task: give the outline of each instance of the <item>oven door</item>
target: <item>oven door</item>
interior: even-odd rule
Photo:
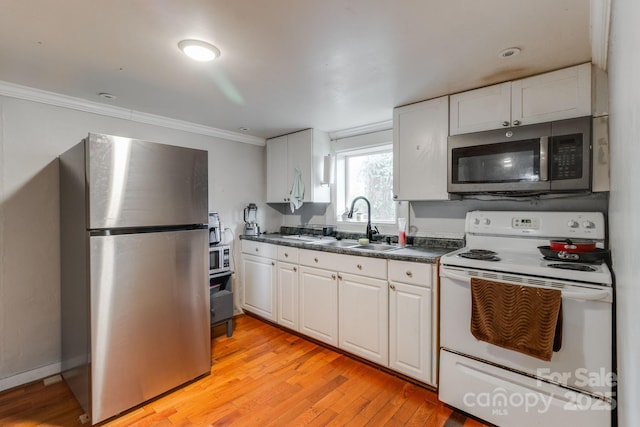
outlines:
[[[552,285],[550,280],[463,268],[443,266],[441,270],[440,299],[441,314],[440,333],[440,344],[443,349],[470,356],[517,371],[601,396],[610,396],[612,381],[612,287],[578,284],[554,279]],[[549,287],[562,290],[563,329],[561,350],[553,353],[551,360],[547,362],[521,353],[496,346],[476,339],[470,332],[471,312],[471,302],[470,281],[473,276],[501,282],[522,285],[528,282],[536,282],[525,286]]]

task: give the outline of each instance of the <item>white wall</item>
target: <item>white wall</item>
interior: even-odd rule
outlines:
[[[8,388],[58,372],[60,359],[59,204],[58,169],[57,156],[78,142],[90,132],[104,133],[209,150],[209,207],[219,212],[224,226],[232,229],[236,238],[243,228],[242,210],[251,201],[260,205],[260,222],[268,227],[280,226],[281,216],[265,206],[265,160],[264,147],[225,140],[182,131],[7,97],[0,97],[0,390]]]
[[[617,307],[618,393],[619,426],[640,426],[640,366],[638,359],[640,352],[640,334],[638,330],[640,323],[640,259],[638,252],[640,241],[640,170],[638,163],[640,157],[640,54],[638,48],[640,44],[640,3],[636,0],[613,0],[608,70],[609,74],[610,104],[611,189],[609,215],[610,236],[613,249],[613,268],[616,279]]]

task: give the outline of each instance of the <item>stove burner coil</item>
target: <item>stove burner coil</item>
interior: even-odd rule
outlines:
[[[589,265],[569,263],[554,263],[548,265],[548,267],[562,269],[578,271],[593,272],[597,271],[597,268]]]
[[[469,251],[458,254],[458,256],[465,258],[478,260],[489,261],[499,261],[500,259],[495,252],[489,250],[481,249],[470,249]]]

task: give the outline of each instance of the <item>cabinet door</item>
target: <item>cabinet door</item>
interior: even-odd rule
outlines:
[[[277,138],[269,139],[266,144],[267,164],[267,202],[274,203],[283,203],[288,201],[290,188],[288,182],[289,178],[287,172],[288,168],[287,163],[287,136],[282,136]]]
[[[338,283],[339,291],[339,347],[354,354],[384,366],[388,366],[388,286],[386,281],[382,280],[349,274],[340,273]]]
[[[275,322],[276,320],[276,288],[275,286],[277,277],[276,262],[272,259],[253,256],[244,254],[242,261],[242,276],[244,281],[243,296],[243,308],[262,317]]]
[[[298,329],[298,308],[299,304],[298,281],[298,266],[294,264],[279,261],[278,266],[277,295],[278,300],[277,307],[277,323],[281,325],[297,331]]]
[[[522,125],[587,116],[591,115],[591,64],[583,64],[576,66],[515,81],[512,84],[512,122],[515,126],[517,120]]]
[[[511,83],[508,82],[495,85],[456,94],[450,96],[450,134],[453,135],[501,128],[511,126]]]
[[[447,185],[447,146],[448,124],[448,97],[443,97],[394,109],[394,199],[401,200],[448,200]]]
[[[432,337],[432,304],[431,289],[424,287],[395,282],[390,282],[389,303],[389,338],[390,356],[389,367],[397,371],[424,382],[434,385],[435,380],[432,376],[432,362],[433,358]]]
[[[309,129],[304,131],[298,132],[288,135],[288,148],[287,181],[289,191],[293,185],[294,172],[296,168],[300,170],[305,189],[304,202],[310,202],[312,194],[312,131],[313,130]]]
[[[336,273],[331,271],[301,266],[299,272],[300,311],[299,312],[300,317],[299,328],[300,332],[311,337],[334,346],[338,347],[338,301],[337,278]]]

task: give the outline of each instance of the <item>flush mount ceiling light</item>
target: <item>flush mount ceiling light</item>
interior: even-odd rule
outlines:
[[[191,40],[183,40],[178,43],[178,47],[189,57],[194,60],[204,62],[211,61],[220,56],[220,50],[216,47],[204,41],[189,39]]]
[[[517,47],[513,47],[502,50],[498,55],[501,58],[509,58],[518,55],[521,51],[521,49]]]

